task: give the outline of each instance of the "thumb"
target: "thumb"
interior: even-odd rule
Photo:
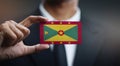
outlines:
[[[45,44],[36,44],[38,45],[30,46],[26,46],[25,51],[24,55],[25,53],[25,55],[30,54],[44,50],[49,48],[49,45]]]

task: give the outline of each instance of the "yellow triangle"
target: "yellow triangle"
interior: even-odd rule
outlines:
[[[65,31],[70,29],[74,27],[75,26],[77,25],[45,25],[48,27],[52,29],[57,31],[61,30]]]
[[[56,35],[51,38],[44,41],[78,41],[66,35],[60,36],[61,35]]]

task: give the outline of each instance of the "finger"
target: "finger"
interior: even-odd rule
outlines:
[[[12,44],[16,41],[17,37],[15,33],[10,29],[9,24],[8,26],[9,21],[7,21],[3,24],[2,25],[2,29],[4,37],[3,46],[6,45],[4,46],[8,45],[7,46]]]
[[[2,44],[4,38],[3,35],[2,26],[0,24],[0,46],[1,48]]]
[[[2,24],[4,23],[0,24],[0,33],[2,30]]]
[[[23,36],[21,40],[20,41],[24,39],[30,34],[30,30],[24,26],[19,24],[16,25],[16,26],[23,34]]]
[[[27,55],[25,54],[29,54],[41,51],[49,48],[49,45],[47,44],[36,44],[38,45],[30,46],[26,46],[26,49],[24,54]]]
[[[20,39],[23,39],[24,35],[22,31],[19,31],[21,30],[16,27],[17,23],[12,20],[10,20],[9,25],[10,29],[16,34],[17,38],[15,42],[12,44],[14,45],[18,43],[18,42],[22,40]]]
[[[30,16],[18,24],[21,24],[26,27],[28,27],[32,25],[33,23],[46,22],[48,19],[44,17],[40,16]]]

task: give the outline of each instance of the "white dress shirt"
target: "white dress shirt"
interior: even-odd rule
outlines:
[[[74,44],[68,44],[64,45],[65,47],[66,54],[67,62],[68,66],[73,66],[74,59],[76,52],[75,54],[76,50],[76,45]],[[57,20],[52,16],[51,16],[49,12],[47,12],[47,11],[44,7],[42,2],[39,7],[40,11],[41,12],[43,16],[48,18],[48,20],[53,21]],[[81,12],[79,8],[78,8],[75,14],[70,18],[66,20],[63,21],[80,21],[81,17]],[[52,49],[53,51],[54,46],[52,43],[50,46],[51,51]]]

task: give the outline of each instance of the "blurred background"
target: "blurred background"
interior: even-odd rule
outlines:
[[[111,21],[111,20],[115,22],[118,22],[119,21],[120,13],[120,4],[119,0],[79,0],[80,6],[82,11],[83,9],[84,13],[84,14],[91,15],[88,17],[92,17],[92,19],[96,19],[98,18],[102,20],[106,20],[109,21],[107,20]],[[31,14],[31,13],[37,9],[41,0],[0,0],[0,22],[5,22],[3,21],[12,19],[16,21],[20,21]]]
[[[0,0],[0,22],[4,22],[6,20],[10,20],[11,19],[16,21],[20,21],[24,18],[30,15],[31,13],[32,12],[37,8],[40,2],[40,0]]]

